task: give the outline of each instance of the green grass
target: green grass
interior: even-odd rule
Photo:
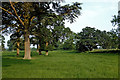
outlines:
[[[92,53],[111,53],[115,54],[116,53],[120,53],[120,49],[96,49],[89,52]]]
[[[42,55],[38,55],[38,53],[34,51],[32,51],[32,59],[30,60],[22,60],[24,53],[23,51],[20,52],[20,56],[18,57],[16,56],[16,52],[11,52],[5,51],[3,52],[2,61],[2,77],[5,78],[118,78],[118,54],[112,54],[108,53],[108,54],[99,53],[95,54],[91,53],[77,53],[74,51],[64,51],[59,50],[55,51],[50,51],[48,56],[44,56],[45,52],[41,52],[44,54]]]

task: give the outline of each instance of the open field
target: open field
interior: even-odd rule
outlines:
[[[5,78],[118,78],[118,54],[114,54],[110,53],[106,54],[102,53],[81,53],[77,53],[74,51],[66,51],[59,50],[55,51],[50,51],[48,56],[43,55],[46,53],[42,52],[44,54],[42,55],[37,55],[39,54],[35,51],[32,51],[32,59],[30,60],[22,60],[24,53],[23,51],[20,52],[20,56],[18,58],[16,55],[16,51],[12,52],[4,51],[2,55],[2,77]]]

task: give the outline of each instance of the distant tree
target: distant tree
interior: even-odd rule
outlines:
[[[87,27],[85,29],[84,27],[80,33],[78,33],[77,39],[79,39],[79,42],[78,40],[77,45],[80,45],[81,44],[86,46],[83,47],[85,47],[89,50],[91,51],[93,48],[97,48],[97,39],[95,35],[96,35],[95,32],[95,28]],[[79,49],[78,47],[77,49]],[[80,44],[78,44],[78,43],[79,43]]]
[[[68,38],[67,36],[62,45],[62,46],[64,50],[70,50],[75,49],[75,38],[76,34],[71,31],[71,33],[69,32]],[[67,33],[67,32],[66,31],[66,33]]]
[[[19,29],[19,27],[15,27],[15,30],[10,37],[10,41],[11,41],[15,44],[17,48],[16,47],[17,53],[18,56],[20,51],[19,52],[20,48],[21,41],[24,45],[24,43],[21,37],[23,34],[24,34],[22,30]],[[22,46],[24,46],[23,44]]]
[[[76,50],[79,50],[77,51],[82,52],[89,51],[89,50],[81,41],[77,41],[76,44]]]
[[[77,36],[76,48],[77,50],[82,51],[91,51],[93,49],[97,49],[98,47],[99,46],[100,46],[104,49],[110,49],[118,47],[117,46],[117,36],[115,32],[111,31],[112,32],[101,31],[97,29],[89,27],[85,27],[87,28],[83,28],[81,32],[77,34],[76,38]]]
[[[111,19],[111,24],[112,22],[113,26],[117,26],[116,25],[118,26],[117,30],[118,34],[118,49],[120,49],[120,15],[116,16],[117,15],[114,15],[112,21]],[[118,14],[120,14],[120,11],[118,11]]]
[[[109,34],[110,32],[109,36],[111,37],[111,48],[118,48],[119,44],[118,37],[118,33],[117,29],[113,29],[111,30],[110,30]]]
[[[6,50],[5,49],[5,45],[4,47],[5,41],[5,37],[4,36],[0,34],[0,42],[2,47],[2,51]]]
[[[8,50],[11,50],[9,51],[13,50],[17,50],[18,48],[18,41],[17,43],[16,39],[10,38],[11,39],[7,41]],[[24,42],[23,38],[20,38],[19,41],[19,50],[24,50]],[[18,53],[17,55],[19,55]],[[12,37],[13,37],[13,36],[12,35]]]
[[[12,41],[8,40],[7,42],[8,50],[11,51],[15,49],[15,46]]]

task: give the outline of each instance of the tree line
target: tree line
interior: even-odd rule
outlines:
[[[72,32],[70,29],[71,28],[64,28],[66,27],[60,29],[66,29],[64,30],[60,30],[61,34],[58,31],[56,35],[58,36],[59,35],[60,39],[59,37],[57,41],[55,41],[54,39],[50,40],[54,42],[51,42],[48,46],[46,50],[46,45],[44,43],[46,42],[42,41],[41,41],[40,45],[36,38],[38,37],[31,37],[30,40],[32,45],[33,43],[33,46],[37,45],[37,49],[36,47],[37,53],[38,51],[40,56],[41,54],[42,49],[43,51],[50,50],[60,50],[58,49],[67,50],[77,50],[81,52],[86,51],[90,51],[94,49],[118,49],[119,45],[119,41],[117,29],[113,29],[109,31],[108,32],[104,30],[104,31],[99,30],[95,28],[89,27],[87,27],[83,28],[81,32],[77,33]],[[17,39],[13,39],[12,34],[10,37],[10,40],[8,40],[7,44],[9,48],[8,50],[17,50]],[[19,50],[20,48],[20,50],[24,50],[24,38],[21,37],[19,42],[20,44]],[[4,39],[2,42],[3,48],[4,46]]]

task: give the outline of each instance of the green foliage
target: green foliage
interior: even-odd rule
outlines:
[[[15,9],[18,16],[13,12],[15,12],[12,8],[10,3],[9,2],[5,3],[2,3],[5,5],[1,6],[6,9],[12,13],[14,15],[12,15],[5,11],[3,11],[3,15],[2,17],[4,22],[3,23],[3,28],[5,28],[4,33],[7,32],[5,33],[9,34],[7,33],[11,31],[12,35],[15,35],[12,37],[17,37],[16,42],[18,42],[20,37],[26,33],[28,33],[30,36],[31,34],[33,38],[30,40],[33,45],[39,45],[41,48],[42,49],[46,50],[44,43],[48,42],[49,44],[49,46],[54,46],[59,39],[62,39],[62,41],[66,38],[67,34],[69,34],[70,29],[64,27],[64,21],[67,20],[71,23],[73,23],[75,20],[80,14],[81,7],[81,3],[79,3],[77,2],[70,5],[68,4],[63,6],[59,3],[61,2],[56,2],[52,1],[54,2],[31,2],[33,3],[25,2],[21,2],[17,3],[13,2],[12,3]],[[20,32],[16,33],[17,28]],[[24,31],[28,30],[27,31],[27,32]],[[61,32],[60,34],[58,33]],[[7,29],[6,27],[7,25]],[[24,40],[26,40],[25,38]],[[8,43],[10,43],[9,41]],[[19,35],[16,35],[17,34]]]
[[[83,3],[74,2],[76,3],[71,4],[73,5],[67,4],[63,6],[60,6],[57,11],[60,15],[63,15],[64,19],[68,20],[71,24],[72,23],[74,22],[77,17],[78,19],[79,14],[80,16],[81,14],[80,10],[82,10],[81,4]]]
[[[35,51],[38,50],[34,47],[30,49],[33,51]]]
[[[94,49],[97,49],[98,47],[99,46],[103,48],[104,49],[110,49],[115,48],[113,49],[117,48],[118,43],[117,39],[118,41],[117,37],[118,39],[116,32],[112,31],[111,32],[101,31],[97,29],[89,27],[85,27],[87,28],[83,28],[81,32],[77,34],[76,39],[77,37],[76,48],[77,50],[82,51],[88,51],[89,50],[90,51]]]
[[[8,50],[12,51],[10,50],[16,50],[17,48],[17,44],[16,40],[12,39],[11,39],[7,41]],[[20,42],[19,40],[20,44],[19,50],[20,48],[20,50],[24,50],[24,42],[23,38],[20,38]]]
[[[63,45],[62,45],[64,50],[73,50],[71,49],[75,50],[75,38],[76,34],[72,32],[70,33],[69,33],[67,38],[64,42]]]
[[[95,28],[87,27],[85,28],[83,28],[81,32],[77,34],[79,35],[76,36],[79,41],[78,40],[76,46],[79,51],[83,50],[84,51],[88,50],[92,50],[92,49],[97,47],[97,39],[96,35],[100,35],[95,33]],[[82,49],[81,50],[81,48],[82,48]]]
[[[54,47],[51,43],[50,45],[48,45],[47,49],[51,51],[55,50],[54,49]]]
[[[112,21],[111,19],[111,24],[112,22],[113,26],[117,26],[116,25],[118,26],[117,30],[118,36],[118,49],[120,49],[120,23],[119,25],[120,21],[120,15],[116,16],[117,15],[114,15]],[[118,11],[118,14],[120,14],[120,11]]]
[[[12,42],[13,41],[8,40],[7,42],[8,50],[11,50],[9,51],[14,50],[14,48],[13,50],[14,46]]]
[[[4,36],[0,34],[0,42],[2,47],[2,51],[6,50],[5,49],[5,45],[4,47],[5,41],[5,37]]]
[[[74,46],[73,42],[68,42],[66,41],[63,45],[63,49],[66,50],[70,50],[74,49],[75,44]]]
[[[89,51],[89,47],[88,49],[82,42],[78,41],[77,41],[76,45],[76,49],[80,52],[82,52]]]

